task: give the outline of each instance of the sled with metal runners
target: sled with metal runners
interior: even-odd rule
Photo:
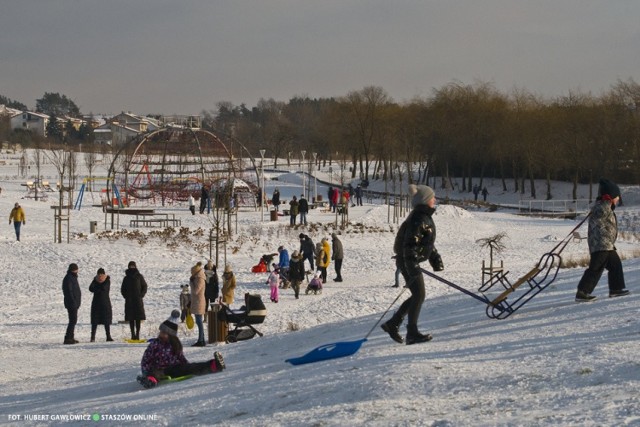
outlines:
[[[573,230],[550,251],[544,254],[530,271],[519,278],[512,285],[507,276],[507,272],[502,271],[480,287],[479,291],[483,293],[479,295],[452,283],[426,270],[421,269],[423,273],[486,304],[486,314],[489,318],[498,319],[504,319],[508,317],[545,289],[554,282],[558,274],[562,261],[561,254],[572,238],[574,232],[588,219],[588,214]],[[484,293],[500,283],[504,290],[496,297],[492,299],[487,298]],[[514,300],[508,300],[511,295],[515,295]],[[515,292],[520,289],[525,289],[525,292]]]

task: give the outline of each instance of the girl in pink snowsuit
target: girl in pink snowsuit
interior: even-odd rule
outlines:
[[[271,301],[277,304],[279,295],[278,292],[280,281],[279,268],[277,264],[273,263],[272,265],[273,269],[268,278],[267,283],[270,287],[271,293]]]

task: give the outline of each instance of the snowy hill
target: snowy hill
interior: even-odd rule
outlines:
[[[267,426],[347,425],[508,426],[532,425],[595,426],[640,425],[640,404],[638,394],[640,341],[640,259],[624,260],[625,276],[631,296],[609,300],[605,276],[596,289],[597,302],[577,305],[572,299],[583,268],[561,270],[555,283],[506,320],[488,319],[482,303],[429,278],[419,328],[435,335],[432,342],[411,346],[397,345],[377,327],[354,356],[294,367],[283,360],[303,354],[321,344],[362,339],[402,290],[391,288],[395,269],[391,261],[395,224],[387,224],[387,205],[367,205],[350,209],[351,218],[365,226],[344,231],[341,237],[346,252],[342,283],[328,282],[322,295],[303,295],[296,301],[291,290],[282,290],[279,304],[269,303],[266,276],[249,272],[262,253],[273,252],[281,243],[292,251],[298,248],[298,230],[289,230],[284,221],[261,223],[259,211],[240,212],[237,238],[228,247],[228,260],[238,275],[237,298],[246,292],[261,293],[269,311],[265,323],[258,326],[265,336],[238,343],[191,348],[196,332],[180,327],[179,334],[190,362],[208,359],[216,349],[224,354],[228,370],[144,391],[135,381],[145,344],[127,344],[128,325],[111,326],[116,342],[106,343],[100,327],[95,344],[89,342],[90,282],[99,266],[112,276],[111,298],[115,319],[122,319],[124,304],[118,290],[128,261],[135,260],[149,284],[142,335],[150,339],[178,302],[179,286],[188,282],[190,266],[208,257],[193,243],[170,249],[160,240],[149,239],[144,245],[126,238],[111,242],[87,234],[91,220],[104,229],[104,215],[99,208],[85,207],[71,215],[71,244],[52,243],[53,215],[49,203],[19,198],[25,193],[20,181],[1,169],[0,211],[7,215],[16,199],[26,208],[27,220],[21,243],[14,242],[13,227],[6,223],[0,234],[0,249],[3,253],[0,322],[1,353],[0,423],[10,425],[192,425]],[[435,218],[438,229],[437,246],[446,266],[441,276],[475,292],[480,282],[480,265],[489,255],[475,241],[505,231],[507,249],[496,258],[503,261],[511,279],[519,278],[576,225],[575,221],[522,217],[503,212],[469,211],[451,206],[440,206]],[[70,262],[79,264],[83,297],[76,334],[81,343],[70,347],[62,344],[67,318],[59,285]],[[335,215],[313,211],[309,219],[317,225],[310,233],[315,241],[330,235]],[[181,218],[183,225],[191,229],[211,227],[205,216],[191,216],[184,205],[162,209]],[[579,258],[588,255],[585,241],[569,243],[562,256]],[[639,248],[635,237],[618,243],[619,252],[630,257]],[[280,178],[277,185],[294,193],[301,183]],[[96,414],[104,418],[103,422],[64,420]],[[621,212],[635,213],[638,206],[629,202]]]

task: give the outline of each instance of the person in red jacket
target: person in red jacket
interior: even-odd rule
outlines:
[[[201,375],[219,372],[225,369],[225,364],[222,356],[218,351],[214,352],[213,359],[203,362],[189,363],[183,353],[183,347],[177,335],[180,314],[179,310],[173,310],[170,318],[161,324],[158,337],[150,343],[145,351],[141,361],[141,367],[142,375],[137,376],[137,381],[146,388],[151,388],[156,386],[159,380],[169,377],[179,377],[189,375]]]

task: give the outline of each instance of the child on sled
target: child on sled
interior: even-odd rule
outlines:
[[[317,294],[322,293],[322,281],[321,277],[322,273],[321,271],[317,271],[314,276],[312,280],[309,283],[305,291],[305,294],[314,293],[312,294]]]
[[[146,388],[151,388],[156,386],[160,380],[170,377],[175,378],[190,375],[202,375],[221,371],[226,368],[222,355],[216,351],[213,355],[213,359],[203,362],[189,363],[183,353],[183,347],[177,335],[180,312],[175,310],[171,313],[171,317],[160,325],[158,338],[152,341],[146,349],[141,361],[142,375],[137,376],[137,381]]]

